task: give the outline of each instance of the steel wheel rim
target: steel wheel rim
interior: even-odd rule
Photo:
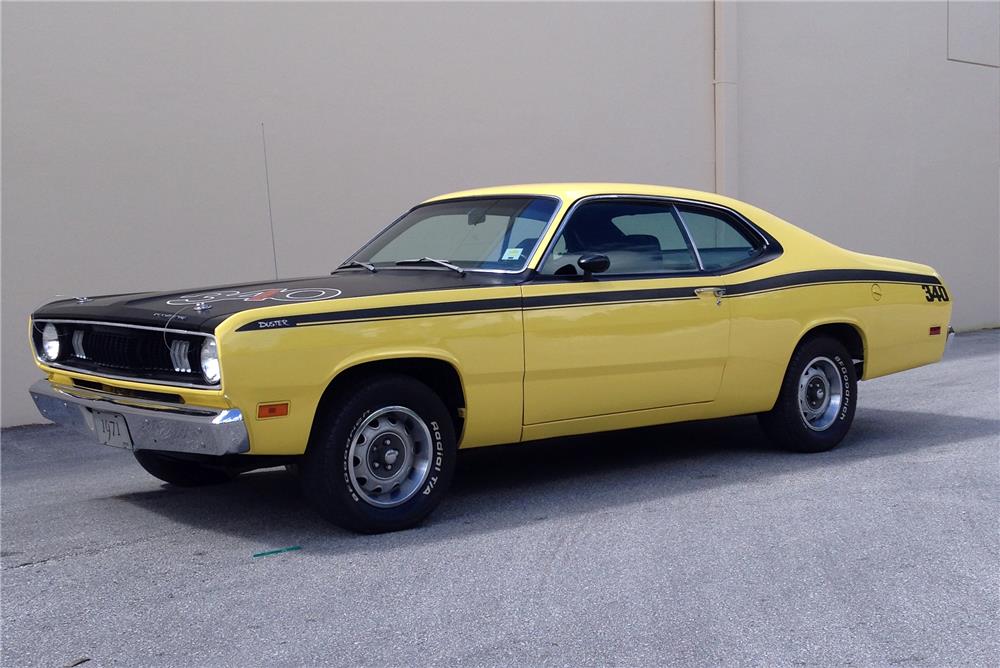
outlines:
[[[803,421],[808,428],[815,431],[823,431],[829,428],[835,421],[843,403],[844,383],[837,365],[827,357],[816,357],[806,366],[800,377],[798,387],[798,405]]]
[[[404,503],[418,493],[428,477],[431,466],[433,447],[430,429],[416,412],[401,406],[389,406],[377,410],[365,418],[352,437],[347,457],[348,474],[352,488],[359,497],[371,505],[382,508],[394,507]]]

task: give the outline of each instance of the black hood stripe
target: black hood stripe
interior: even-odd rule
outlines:
[[[373,308],[261,319],[243,325],[236,331],[257,331],[270,329],[389,319],[444,316],[472,313],[485,313],[524,309],[542,309],[558,307],[696,299],[692,287],[678,288],[660,288],[524,297],[512,297]],[[725,286],[726,298],[815,285],[867,282],[940,285],[940,280],[935,276],[910,273],[875,270],[815,270],[794,273]],[[711,276],[705,276],[705,283],[709,286],[713,283]]]

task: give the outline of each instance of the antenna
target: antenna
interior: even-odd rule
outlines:
[[[278,273],[273,218],[270,189],[268,164],[264,123],[261,121],[261,128],[265,176],[266,191],[269,221],[272,246],[272,254],[273,258],[275,279],[278,279]]]

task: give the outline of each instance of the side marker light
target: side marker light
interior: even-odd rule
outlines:
[[[258,405],[257,418],[262,419],[281,417],[287,416],[289,413],[289,403],[287,402],[263,404]]]

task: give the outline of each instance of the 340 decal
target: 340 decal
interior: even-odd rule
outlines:
[[[321,288],[271,288],[262,290],[244,291],[234,290],[210,292],[198,294],[184,295],[178,298],[170,299],[166,303],[175,306],[224,301],[235,301],[254,302],[273,301],[291,303],[320,301],[334,298],[340,295],[341,291],[337,289]]]
[[[939,301],[946,302],[950,301],[949,296],[943,285],[928,285],[926,284],[921,286],[925,293],[926,301],[930,302]]]

